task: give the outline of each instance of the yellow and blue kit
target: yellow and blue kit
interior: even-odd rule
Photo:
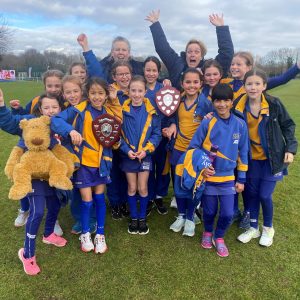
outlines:
[[[113,148],[112,166],[110,175],[111,179],[111,183],[107,184],[107,195],[111,208],[116,211],[120,211],[120,206],[126,205],[127,197],[127,182],[125,174],[120,168],[121,158],[120,152],[118,149],[114,150]],[[121,106],[129,97],[128,92],[123,92],[120,88],[116,82],[112,83],[112,87],[117,90],[117,97],[119,102]]]
[[[149,175],[148,184],[149,197],[151,200],[154,199],[158,196],[165,197],[168,193],[168,189],[170,181],[170,172],[169,155],[166,149],[166,147],[169,141],[167,137],[162,137],[161,141],[154,152],[152,156],[152,170]],[[171,122],[174,122],[173,117],[168,117],[162,114],[158,108],[155,100],[156,94],[163,86],[163,84],[157,81],[153,90],[148,88],[145,95],[145,98],[148,98],[158,114],[161,120],[161,129],[165,128],[169,126]]]
[[[67,109],[51,119],[51,129],[65,138],[69,138],[69,133],[74,129],[80,133],[84,140],[80,147],[75,147],[75,151],[80,161],[81,165],[94,168],[99,168],[99,173],[100,177],[105,177],[109,176],[111,167],[112,157],[112,150],[109,148],[105,148],[100,145],[94,136],[92,130],[92,122],[95,117],[94,115],[94,111],[91,105],[88,101],[84,101],[73,107]],[[113,105],[107,104],[104,105],[100,114],[107,113],[122,119],[121,108],[118,100],[114,101]]]
[[[266,90],[269,90],[279,86],[285,84],[292,79],[294,79],[296,76],[300,71],[296,63],[295,65],[290,68],[285,72],[282,74],[278,76],[268,78]],[[236,79],[230,78],[225,78],[221,79],[220,83],[228,84],[232,89],[234,94],[234,98],[233,99],[235,100],[240,97],[246,93],[243,80]]]
[[[237,166],[237,182],[244,183],[246,179],[246,174],[248,162],[248,136],[246,123],[235,115],[231,114],[229,118],[225,120],[221,118],[216,114],[209,120],[205,118],[201,124],[190,143],[189,149],[202,148],[209,153],[212,145],[218,145],[219,148],[214,163],[215,175],[207,178],[207,182],[213,182],[217,183],[235,180],[234,171]]]
[[[284,156],[286,151],[295,154],[297,150],[297,141],[295,138],[295,124],[280,101],[280,100],[267,94],[262,94],[261,99],[261,109],[258,116],[254,116],[251,112],[247,95],[242,96],[235,105],[234,112],[241,117],[247,122],[249,134],[249,142],[250,146],[249,151],[249,168],[244,194],[244,206],[250,210],[250,226],[258,229],[258,221],[260,204],[263,206],[264,226],[268,227],[272,227],[273,219],[273,208],[272,195],[278,180],[282,180],[283,175],[285,175],[287,166],[284,162]]]
[[[120,149],[124,154],[124,161],[128,157],[128,153],[131,149],[134,152],[145,151],[147,155],[145,159],[149,158],[149,155],[154,152],[156,148],[160,142],[161,138],[161,126],[160,119],[151,103],[149,99],[144,98],[142,104],[139,109],[139,113],[135,113],[136,108],[132,106],[131,99],[126,100],[122,106],[123,112],[122,136]],[[137,160],[132,160],[131,164],[135,162],[135,164]],[[127,167],[124,166],[124,171],[126,172]],[[145,170],[151,171],[145,167],[144,171]]]
[[[200,201],[202,193],[205,187],[203,174],[203,170],[211,165],[209,158],[203,150],[199,149],[190,149],[183,154],[179,159],[175,171],[174,186],[174,190],[176,198],[187,198],[191,201],[194,201],[196,207]]]
[[[177,113],[177,135],[175,141],[174,148],[171,154],[170,161],[171,165],[174,166],[176,165],[180,155],[185,152],[192,138],[199,126],[202,118],[198,114],[198,110],[201,95],[200,93],[193,103],[188,107],[185,101],[185,96],[182,97],[181,102],[178,108]]]

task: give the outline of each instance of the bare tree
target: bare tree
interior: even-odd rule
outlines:
[[[14,32],[14,30],[10,28],[9,27],[6,20],[3,16],[4,15],[0,15],[0,56],[5,53],[10,49],[12,43],[12,39]]]

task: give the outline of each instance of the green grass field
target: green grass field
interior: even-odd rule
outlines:
[[[289,175],[283,183],[279,183],[274,194],[274,227],[276,232],[273,246],[269,248],[259,247],[257,239],[245,245],[235,239],[240,232],[235,223],[229,230],[226,239],[231,255],[224,259],[218,257],[214,250],[205,250],[200,247],[199,241],[203,225],[196,226],[196,236],[192,238],[184,237],[180,234],[174,233],[168,229],[176,214],[176,210],[169,210],[168,216],[160,216],[155,210],[149,218],[150,233],[145,236],[132,236],[127,233],[127,220],[115,221],[107,214],[106,233],[109,250],[104,256],[97,256],[93,253],[84,253],[80,251],[78,237],[70,234],[72,220],[68,207],[62,209],[59,218],[68,243],[63,249],[41,243],[42,227],[37,240],[37,260],[42,270],[39,276],[31,277],[26,275],[17,256],[17,250],[23,246],[24,228],[15,228],[13,224],[19,204],[7,199],[10,184],[6,178],[3,171],[8,155],[18,139],[0,131],[0,178],[1,191],[0,214],[1,229],[0,240],[1,255],[0,274],[0,299],[7,299],[219,299],[300,299],[300,253],[298,245],[300,230],[300,208],[299,204],[300,194],[300,165],[298,156],[289,170]],[[300,80],[295,80],[288,84],[270,92],[282,99],[297,125],[297,137],[300,141],[300,112],[299,108]],[[24,103],[42,91],[41,83],[0,83],[0,87],[4,92],[6,101],[20,98]]]

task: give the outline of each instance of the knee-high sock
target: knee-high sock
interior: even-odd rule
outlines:
[[[140,210],[139,217],[140,219],[144,219],[146,218],[146,214],[147,206],[149,198],[148,195],[144,197],[141,196],[139,197],[140,201]]]
[[[93,195],[93,199],[95,203],[96,207],[96,213],[97,227],[96,234],[100,234],[104,235],[104,229],[106,213],[106,208],[105,197],[103,193],[101,194],[95,194]]]
[[[90,211],[91,207],[93,204],[93,202],[91,201],[87,202],[83,201],[81,203],[81,215],[82,233],[84,234],[90,231],[89,223],[90,217]]]
[[[130,215],[132,219],[138,219],[137,201],[137,196],[135,195],[132,196],[128,195],[127,197],[130,210]]]

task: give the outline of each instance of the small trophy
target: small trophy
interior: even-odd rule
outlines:
[[[167,116],[171,116],[177,109],[180,103],[180,92],[176,89],[172,87],[168,86],[161,88],[156,94],[156,98],[155,100],[158,108],[163,114]]]
[[[111,115],[106,113],[99,116],[92,122],[92,130],[95,137],[98,142],[104,147],[110,147],[119,140],[121,129],[121,125],[120,121],[115,118],[115,117]]]

